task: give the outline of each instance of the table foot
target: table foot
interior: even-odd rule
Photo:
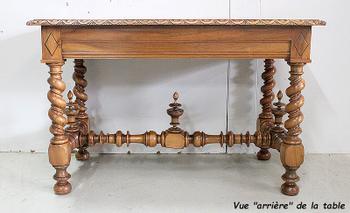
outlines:
[[[68,181],[68,179],[72,176],[66,171],[67,167],[66,166],[64,167],[56,167],[56,174],[54,175],[54,179],[57,181],[53,188],[56,195],[64,195],[70,193],[72,188],[71,184]]]
[[[264,160],[262,161],[269,160],[271,158],[271,154],[268,149],[262,148],[262,150],[261,148],[257,154],[257,159],[260,160]]]
[[[290,196],[294,196],[298,194],[299,192],[299,188],[297,184],[296,183],[299,179],[299,178],[296,172],[296,168],[286,168],[286,171],[284,175],[282,175],[282,179],[286,182],[281,185],[281,192],[286,195]]]
[[[84,148],[80,148],[76,153],[75,156],[77,160],[81,161],[85,161],[89,159],[90,157],[90,155],[88,151]]]

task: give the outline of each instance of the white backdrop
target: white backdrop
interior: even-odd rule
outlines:
[[[1,99],[0,122],[0,151],[46,151],[50,136],[48,132],[49,121],[47,114],[49,103],[45,96],[49,86],[46,82],[48,67],[40,63],[40,34],[39,27],[28,27],[24,25],[27,20],[35,18],[230,18],[319,18],[327,21],[327,27],[314,27],[312,54],[313,63],[305,67],[305,77],[307,84],[305,91],[306,101],[303,111],[305,116],[303,138],[307,153],[344,153],[350,151],[350,144],[346,139],[350,124],[349,71],[350,63],[347,57],[350,46],[350,29],[347,21],[350,17],[347,11],[350,5],[348,0],[292,0],[201,0],[104,0],[46,1],[42,0],[22,1],[15,0],[7,1],[1,0],[0,15],[0,95]],[[188,131],[203,130],[209,133],[218,133],[228,128],[236,132],[255,131],[255,118],[260,112],[259,102],[261,81],[260,76],[263,70],[263,60],[234,60],[230,63],[226,60],[141,60],[97,61],[91,60],[87,62],[88,68],[87,78],[89,82],[87,90],[90,98],[88,104],[93,129],[99,131],[114,132],[118,129],[129,130],[133,133],[142,133],[146,130],[152,129],[158,132],[168,128],[169,117],[166,113],[173,91],[179,91],[185,112],[181,120],[181,126]],[[96,147],[95,151],[112,152],[154,152],[158,150],[162,152],[175,152],[171,150],[159,148],[145,149],[141,144],[117,149],[113,146]],[[288,84],[288,67],[284,61],[277,61],[278,71],[276,77],[279,83],[275,89],[285,89]],[[64,68],[64,76],[68,89],[72,87],[72,61],[68,60]],[[200,149],[188,148],[183,152],[225,152],[225,148],[213,145]],[[228,152],[255,152],[254,147],[243,147],[230,148]]]

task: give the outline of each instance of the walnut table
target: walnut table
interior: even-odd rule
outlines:
[[[79,160],[88,160],[89,154],[86,147],[99,143],[110,143],[119,146],[132,143],[141,143],[151,147],[158,145],[170,148],[181,149],[191,144],[196,147],[214,143],[230,146],[237,144],[254,144],[261,149],[257,154],[258,160],[267,160],[271,157],[269,149],[275,149],[279,151],[282,164],[286,172],[281,176],[284,182],[281,187],[282,194],[291,195],[298,195],[299,189],[296,183],[299,179],[296,171],[303,162],[304,156],[304,149],[300,138],[301,130],[300,125],[303,120],[301,109],[305,100],[301,93],[305,84],[303,77],[303,66],[310,61],[311,34],[312,26],[325,25],[325,21],[317,20],[265,19],[215,19],[135,20],[70,20],[37,19],[29,21],[27,25],[41,25],[42,56],[42,63],[46,63],[50,68],[48,81],[50,88],[47,96],[51,104],[48,114],[52,122],[50,130],[53,136],[50,141],[49,150],[49,161],[56,170],[54,190],[56,194],[68,194],[71,190],[71,185],[68,181],[70,174],[66,171],[70,163],[72,149],[78,149],[75,156]],[[265,59],[265,69],[262,75],[264,83],[261,89],[263,95],[260,101],[262,110],[257,119],[257,129],[255,133],[236,134],[231,131],[214,135],[209,135],[199,131],[190,134],[179,127],[179,118],[184,112],[178,102],[179,94],[173,93],[174,100],[167,112],[171,119],[171,127],[159,134],[153,131],[148,131],[143,134],[135,135],[118,131],[114,134],[95,133],[90,130],[86,104],[88,97],[85,90],[87,85],[85,77],[86,69],[84,65],[84,59],[120,59],[122,58],[204,58],[227,59]],[[275,72],[274,59],[285,59],[290,67],[290,85],[286,90],[286,94],[289,98],[289,103],[283,105],[281,90],[277,95],[278,101],[273,104],[274,95],[273,90],[275,85],[274,76]],[[61,94],[67,89],[62,79],[62,67],[66,59],[74,59],[75,64],[73,77],[75,84],[72,92],[68,92],[68,104]],[[289,116],[283,124],[282,120],[285,114]]]

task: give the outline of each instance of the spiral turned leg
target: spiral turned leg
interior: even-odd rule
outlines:
[[[304,63],[289,63],[291,68],[290,75],[290,86],[287,88],[286,93],[289,98],[289,103],[286,105],[285,110],[288,114],[288,120],[285,121],[284,125],[287,130],[287,135],[281,146],[280,155],[281,161],[286,171],[282,176],[282,178],[285,182],[282,184],[281,189],[282,193],[290,196],[297,195],[299,191],[299,188],[296,183],[299,179],[296,171],[300,166],[303,162],[304,158],[304,148],[302,144],[302,141],[299,136],[303,130],[300,127],[300,125],[303,120],[303,115],[300,109],[304,103],[304,98],[301,93],[301,92],[305,86],[304,80],[302,79],[303,69]]]
[[[68,181],[70,175],[67,171],[67,167],[69,166],[71,157],[71,146],[69,142],[68,138],[65,132],[64,128],[67,122],[64,112],[66,107],[66,103],[62,96],[66,86],[62,79],[62,69],[63,62],[61,63],[53,63],[47,64],[50,68],[48,83],[50,84],[50,89],[47,96],[51,104],[48,114],[52,122],[50,129],[50,132],[54,135],[51,139],[48,151],[49,155],[49,160],[52,165],[56,170],[54,178],[57,182],[54,186],[55,193],[61,195],[69,193],[71,190],[71,185]]]
[[[265,65],[265,70],[262,74],[262,79],[264,80],[264,84],[261,88],[261,92],[263,93],[263,97],[260,101],[260,103],[262,107],[262,111],[258,118],[257,127],[258,131],[265,132],[269,131],[269,128],[273,126],[272,101],[273,103],[274,96],[273,89],[275,85],[275,82],[273,78],[275,73],[274,60],[272,59],[267,59],[264,61]],[[269,160],[271,156],[271,154],[267,148],[261,148],[257,155],[258,160]]]
[[[84,63],[83,59],[75,59],[74,62],[75,66],[74,67],[74,71],[73,78],[75,82],[75,85],[73,90],[74,94],[76,97],[76,102],[78,106],[78,114],[76,118],[77,122],[79,122],[80,130],[83,135],[87,135],[89,131],[89,124],[88,115],[86,111],[87,110],[85,102],[89,99],[85,91],[86,85],[87,87],[87,82],[85,78],[86,68],[83,63]],[[89,153],[86,149],[87,147],[85,146],[81,146],[75,156],[76,156],[77,161],[78,160],[84,161],[89,159]]]

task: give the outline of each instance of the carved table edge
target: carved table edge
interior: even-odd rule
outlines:
[[[26,25],[31,26],[125,26],[129,25],[136,26],[148,25],[146,26],[163,25],[209,25],[216,26],[214,25],[233,26],[325,26],[326,22],[322,20],[316,19],[34,19],[27,22]]]

